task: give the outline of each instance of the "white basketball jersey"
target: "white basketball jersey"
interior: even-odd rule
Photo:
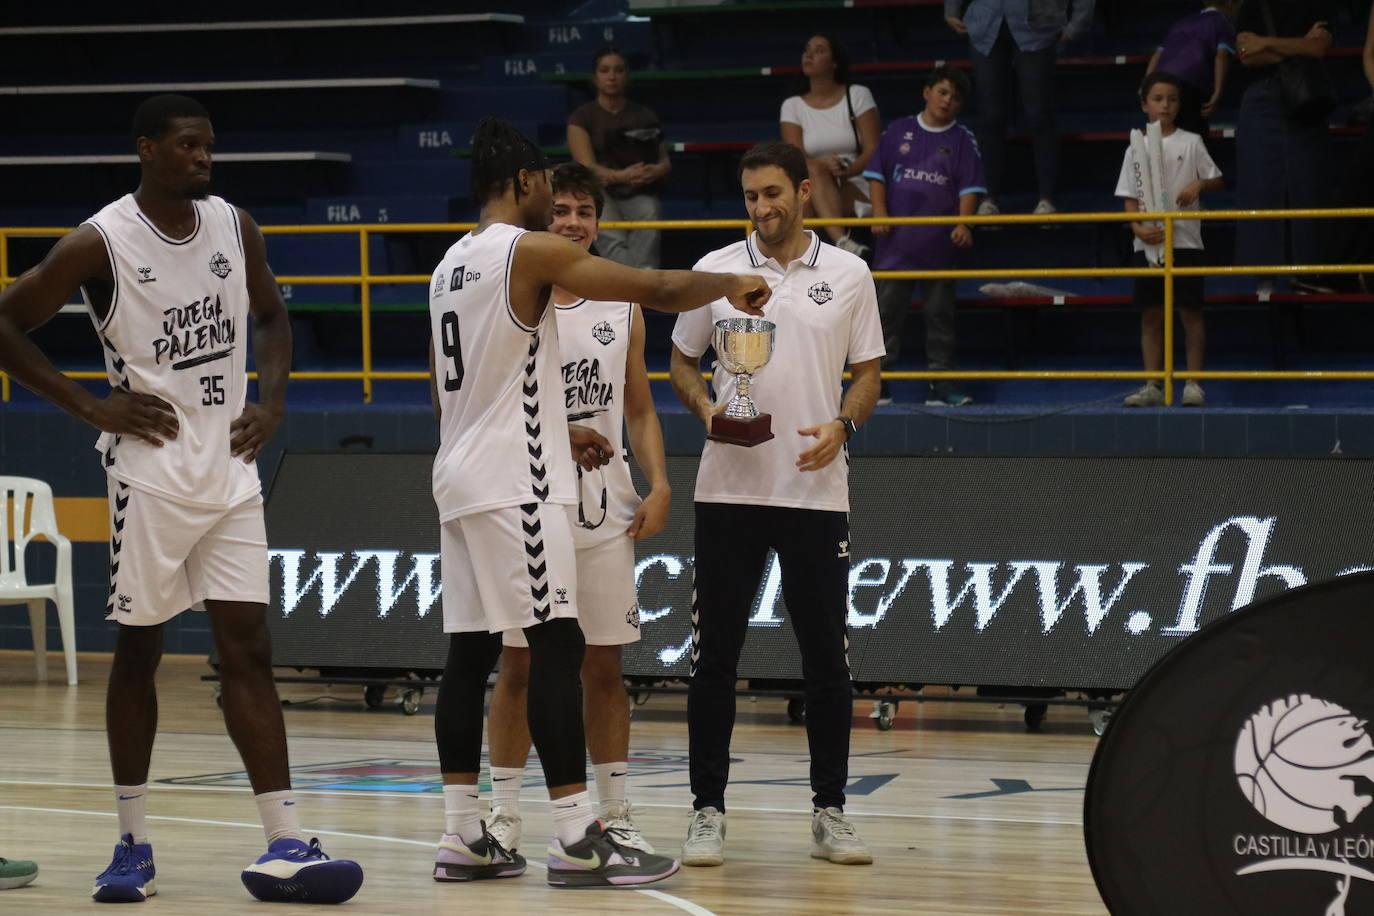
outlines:
[[[102,434],[97,444],[108,474],[128,485],[190,505],[224,508],[250,498],[261,489],[255,466],[230,455],[230,425],[243,411],[247,387],[246,364],[251,335],[245,261],[237,210],[218,196],[192,202],[196,216],[195,230],[181,241],[168,238],[140,211],[132,194],[122,197],[86,221],[104,237],[115,283],[109,308],[103,321],[90,311],[102,344],[110,385],[161,398],[172,406],[180,428],[177,437],[157,447],[129,435]],[[91,297],[81,290],[89,308]]]
[[[640,502],[632,481],[624,425],[624,398],[627,358],[634,306],[628,302],[581,301],[557,308],[565,408],[568,422],[590,427],[608,439],[619,451],[606,466],[590,472],[574,467],[579,484],[577,506],[570,511],[576,548],[590,547],[614,537],[624,537]]]
[[[549,302],[537,327],[522,324],[509,305],[509,273],[516,245],[526,230],[495,222],[478,234],[467,234],[450,248],[432,276],[430,306],[437,388],[441,412],[441,440],[433,471],[433,490],[441,521],[497,508],[543,502],[571,505],[576,502],[573,465],[563,404],[556,309]]]

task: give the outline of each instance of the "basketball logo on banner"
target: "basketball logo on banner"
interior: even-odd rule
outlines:
[[[1368,724],[1374,709],[1374,678],[1367,657],[1374,640],[1374,574],[1361,573],[1294,590],[1250,606],[1199,631],[1153,667],[1118,712],[1094,759],[1085,806],[1085,835],[1095,878],[1109,909],[1116,914],[1177,913],[1274,913],[1334,916],[1374,911],[1374,742]]]

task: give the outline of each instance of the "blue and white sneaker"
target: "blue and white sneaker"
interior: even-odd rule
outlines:
[[[92,895],[95,901],[111,903],[140,902],[156,894],[155,869],[151,844],[136,844],[131,834],[124,834],[115,848],[111,864],[97,877]]]
[[[267,852],[240,873],[243,883],[253,897],[266,902],[293,902],[331,904],[343,903],[355,895],[363,883],[363,871],[356,862],[345,860],[333,860],[323,852],[318,839],[312,839],[309,844],[297,838],[283,838],[272,842]]]

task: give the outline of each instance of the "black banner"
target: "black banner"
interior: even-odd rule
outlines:
[[[1374,531],[1367,521],[1374,496],[1374,462],[1352,459],[857,457],[851,469],[850,660],[856,682],[881,683],[1127,688],[1186,635],[1250,602],[1304,584],[1374,567]],[[344,453],[286,455],[266,506],[272,575],[274,663],[285,666],[439,669],[444,661],[437,517],[430,491],[431,455]],[[669,458],[674,513],[665,532],[637,546],[642,641],[625,649],[628,675],[678,677],[688,673],[692,568],[692,503],[696,458]],[[755,600],[740,675],[749,678],[799,678],[799,658],[781,595],[781,570],[772,559]]]

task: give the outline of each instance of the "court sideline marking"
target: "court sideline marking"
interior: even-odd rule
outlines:
[[[312,829],[305,831],[313,835],[394,843],[432,848],[436,845],[430,842],[378,835]],[[661,891],[645,888],[635,888],[635,892],[655,898],[694,916],[717,916],[712,911],[692,902]],[[116,813],[85,810],[12,805],[0,805],[0,810],[99,817],[118,817]],[[226,827],[235,827],[262,830],[261,824],[170,816],[146,815],[148,820]],[[528,859],[526,864],[546,870],[545,864]]]
[[[1065,826],[1081,828],[1082,822],[1052,819],[898,812],[861,811],[848,807],[845,812],[855,817],[1024,824],[1039,826]],[[366,792],[342,790],[295,788],[294,792],[299,795],[359,798],[377,798],[425,800],[438,798],[438,793],[391,792],[382,791]],[[109,790],[110,784],[0,779],[0,785]],[[166,790],[242,793],[252,793],[248,787],[179,785],[154,782],[148,787]],[[787,814],[805,813],[803,808],[790,808],[732,805],[730,810],[756,813]],[[687,810],[684,804],[644,803],[636,801],[633,807]],[[550,804],[547,798],[521,798],[521,804]],[[350,834],[336,834],[340,836],[354,836]]]

